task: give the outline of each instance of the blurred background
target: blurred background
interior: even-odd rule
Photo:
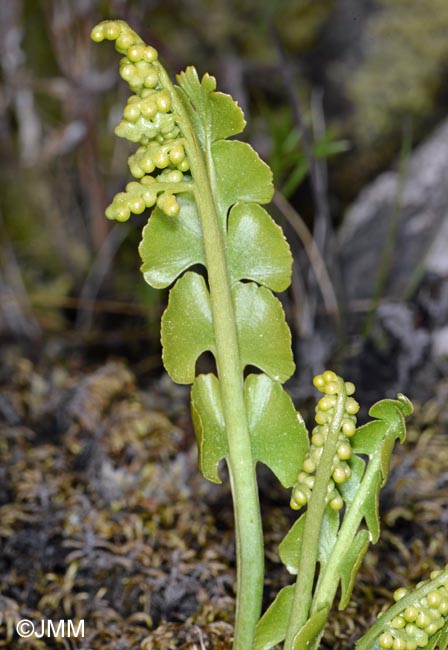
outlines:
[[[306,394],[309,377],[328,363],[346,368],[367,391],[377,392],[378,382],[390,393],[399,388],[427,391],[444,372],[448,352],[447,225],[448,195],[448,4],[443,0],[296,0],[86,0],[6,0],[1,3],[0,110],[0,335],[4,350],[13,344],[32,357],[65,358],[76,353],[100,360],[116,355],[130,360],[138,377],[160,375],[159,320],[167,295],[152,290],[140,277],[137,248],[145,214],[123,225],[105,221],[104,209],[130,177],[126,160],[133,148],[112,134],[129,91],[118,75],[118,55],[110,45],[93,45],[88,36],[93,25],[104,18],[122,18],[159,50],[161,59],[173,75],[190,64],[216,75],[220,89],[231,93],[245,110],[248,126],[244,134],[273,169],[277,191],[271,212],[283,227],[296,257],[292,289],[283,298],[293,335],[299,373],[291,388],[296,397]]]

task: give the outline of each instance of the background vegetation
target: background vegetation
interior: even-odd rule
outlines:
[[[137,218],[125,226],[108,223],[103,216],[106,205],[127,180],[127,144],[112,136],[127,92],[116,71],[116,57],[111,48],[94,46],[89,39],[90,28],[100,19],[118,17],[125,19],[156,47],[173,74],[191,63],[216,75],[219,87],[233,94],[245,110],[249,126],[245,135],[272,166],[279,194],[273,210],[283,225],[295,251],[298,272],[291,292],[285,299],[298,338],[312,332],[320,312],[336,320],[345,314],[333,239],[348,206],[366,183],[397,160],[406,133],[412,132],[411,146],[415,146],[446,114],[448,99],[444,86],[448,64],[448,7],[443,0],[319,0],[274,0],[268,4],[250,0],[167,0],[148,3],[141,0],[16,0],[1,3],[0,16],[4,37],[1,44],[0,185],[0,288],[2,296],[0,332],[3,337],[34,343],[47,341],[49,333],[64,337],[64,344],[93,346],[96,353],[115,351],[137,358],[147,355],[140,370],[158,369],[158,320],[164,298],[141,281],[135,249],[145,217]],[[329,276],[308,277],[313,241],[327,263]],[[319,296],[318,284],[324,295],[323,304]]]

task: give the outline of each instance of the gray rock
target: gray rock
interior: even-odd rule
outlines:
[[[435,330],[432,337],[432,355],[435,360],[443,359],[448,360],[448,326]]]
[[[388,242],[392,248],[390,264],[386,264],[383,297],[389,300],[402,300],[417,272],[421,278],[427,271],[443,279],[448,276],[448,119],[411,154],[404,183],[400,186],[399,172],[395,171],[385,172],[361,193],[346,215],[338,237],[344,287],[349,306],[356,302],[368,300],[373,296],[379,273],[384,263],[384,250]],[[393,233],[393,221],[396,217],[397,223],[396,233]]]

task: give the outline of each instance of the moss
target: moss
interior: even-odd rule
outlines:
[[[334,0],[322,0],[316,3],[314,0],[297,0],[294,2],[285,3],[284,10],[278,12],[277,21],[277,26],[279,31],[286,46],[293,51],[298,52],[302,52],[312,47],[316,40],[322,27],[329,16],[335,5]]]
[[[448,64],[448,3],[444,0],[396,0],[392,3],[388,0],[379,0],[380,9],[371,20],[367,30],[367,39],[372,43],[366,58],[348,83],[348,93],[354,105],[354,129],[357,140],[363,145],[399,133],[404,117],[418,125],[434,109],[443,81],[443,72]]]
[[[232,53],[267,63],[276,58],[276,53],[271,39],[267,32],[271,18],[275,23],[281,38],[287,48],[295,52],[302,52],[314,44],[320,29],[334,6],[334,0],[321,0],[317,3],[313,0],[273,0],[269,3],[263,3],[256,0],[198,0],[193,3],[176,0],[166,0],[154,9],[151,14],[151,31],[162,41],[166,41],[168,32],[170,42],[175,43],[176,56],[183,59],[200,61],[206,55],[208,59],[208,69],[222,59],[222,52]],[[171,18],[176,14],[176,22]]]

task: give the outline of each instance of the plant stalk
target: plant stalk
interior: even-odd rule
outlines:
[[[399,600],[393,605],[385,611],[378,615],[377,619],[364,636],[359,639],[356,644],[356,650],[370,650],[374,643],[377,637],[381,634],[384,629],[386,624],[390,623],[394,618],[400,614],[409,606],[414,605],[416,601],[419,601],[432,591],[445,584],[448,579],[448,570],[445,569],[440,575],[435,578],[428,580],[425,584],[418,588],[410,591],[407,595]]]
[[[252,646],[255,627],[261,612],[264,566],[264,553],[258,491],[247,420],[242,370],[239,352],[235,317],[222,238],[211,194],[202,193],[197,199],[203,229],[216,344],[216,364],[220,381],[222,402],[229,450],[228,463],[234,505],[236,536],[237,570],[237,599],[235,625],[234,650],[249,650]]]
[[[233,650],[248,650],[252,647],[255,629],[261,610],[264,570],[264,552],[258,490],[248,427],[244,391],[243,370],[239,352],[236,323],[224,241],[225,233],[221,231],[220,222],[212,191],[214,176],[213,160],[208,146],[206,153],[202,151],[187,114],[167,74],[161,69],[164,87],[170,90],[172,102],[179,119],[179,125],[186,139],[186,149],[194,184],[194,194],[200,219],[203,236],[216,346],[216,359],[229,452],[227,457],[234,506],[237,566],[237,596]]]
[[[381,459],[377,458],[370,461],[364,475],[355,497],[344,517],[335,545],[329,557],[323,574],[317,586],[313,602],[312,611],[317,611],[327,602],[332,603],[338,586],[338,579],[340,566],[344,559],[344,552],[348,549],[354,538],[358,530],[364,515],[360,505],[365,501],[366,495],[372,492],[375,488],[375,481],[377,481],[378,471],[378,467],[381,463]]]
[[[362,508],[359,506],[364,502],[366,495],[376,488],[374,484],[377,479],[378,467],[381,461],[380,459],[374,459],[369,462],[363,478],[357,492],[354,500],[345,514],[335,545],[328,559],[324,572],[319,578],[316,588],[311,609],[311,613],[317,612],[327,604],[333,602],[339,582],[339,573],[341,564],[344,559],[344,554],[352,542],[358,530],[363,517]],[[321,636],[319,636],[308,650],[317,650]]]
[[[342,379],[338,378],[338,396],[333,419],[330,425],[330,429],[316,473],[315,481],[308,506],[305,523],[300,555],[299,566],[289,621],[283,650],[303,650],[294,646],[294,639],[309,617],[312,600],[313,587],[315,579],[319,540],[322,522],[326,504],[327,488],[332,472],[333,457],[336,452],[338,437],[345,411],[346,395],[345,385]]]

